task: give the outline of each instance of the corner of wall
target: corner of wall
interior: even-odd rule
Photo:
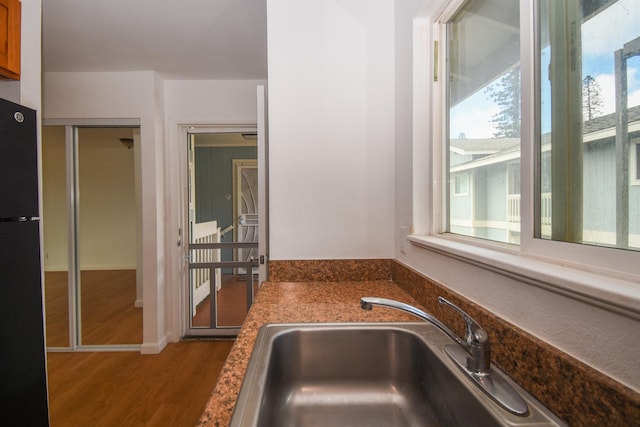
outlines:
[[[142,344],[140,351],[141,354],[149,355],[154,354],[158,354],[166,347],[168,343],[168,339],[166,335],[157,342],[145,343]]]

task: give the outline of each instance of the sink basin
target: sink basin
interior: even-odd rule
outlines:
[[[284,427],[289,426],[448,426],[564,426],[562,422],[525,391],[507,379],[524,398],[529,408],[527,416],[517,416],[502,409],[461,373],[442,349],[453,342],[427,322],[414,323],[316,324],[273,324],[263,326],[259,332],[231,421],[230,426]]]

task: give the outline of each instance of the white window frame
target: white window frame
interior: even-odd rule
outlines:
[[[629,166],[630,176],[630,184],[633,186],[640,186],[640,175],[638,172],[640,168],[639,167],[638,162],[640,162],[640,158],[638,155],[638,150],[640,146],[640,138],[633,138],[630,142],[630,151],[629,149],[630,157],[630,162]]]
[[[454,177],[453,190],[453,196],[469,196],[470,192],[470,184],[471,178],[469,172],[457,173]],[[462,183],[466,180],[463,191],[462,188],[463,188]],[[459,189],[460,186],[460,191]]]
[[[424,62],[417,61],[414,70],[414,89],[418,91],[414,105],[414,121],[423,123],[414,126],[414,186],[413,233],[407,238],[414,245],[458,259],[561,294],[567,295],[640,320],[640,252],[539,239],[534,237],[535,181],[537,139],[539,139],[538,118],[539,87],[535,72],[538,68],[538,49],[534,30],[537,19],[537,0],[520,0],[521,30],[521,98],[522,102],[521,151],[521,241],[519,246],[446,233],[447,180],[445,159],[447,131],[446,114],[447,108],[445,78],[434,79],[433,73],[446,77],[446,24],[463,4],[465,0],[452,0],[444,8],[435,21],[430,23],[432,31],[428,32],[429,22],[417,27],[414,54],[419,57],[427,49],[433,56]],[[437,54],[433,47],[437,42]],[[424,81],[433,82],[425,86]]]

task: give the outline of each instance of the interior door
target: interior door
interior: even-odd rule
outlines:
[[[259,85],[257,88],[257,139],[258,177],[258,263],[258,279],[260,285],[268,279],[269,242],[268,182],[268,121],[267,94],[265,86]]]
[[[268,247],[268,228],[267,111],[265,86],[257,86],[257,126],[190,126],[185,128],[188,154],[186,212],[188,227],[186,257],[189,273],[184,276],[189,283],[185,287],[187,306],[186,335],[236,335],[252,302],[259,285],[267,279]],[[210,241],[199,240],[195,228],[209,222],[209,232],[203,233]],[[193,280],[210,281],[203,287]],[[234,159],[237,168],[234,176]],[[200,289],[197,296],[194,289]]]
[[[43,126],[43,225],[45,293],[47,320],[47,344],[48,348],[99,349],[111,348],[137,350],[142,342],[142,301],[137,284],[140,247],[138,219],[141,214],[138,174],[139,159],[135,154],[139,149],[136,145],[138,126],[99,125],[81,126]]]
[[[191,129],[187,132],[188,146],[188,231],[188,312],[187,335],[236,335],[252,303],[257,287],[257,252],[258,246],[255,214],[258,202],[256,128],[211,128]]]

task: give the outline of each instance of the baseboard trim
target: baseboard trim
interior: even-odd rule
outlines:
[[[167,340],[167,336],[165,334],[158,342],[154,343],[143,343],[140,349],[140,354],[159,354],[168,344]]]
[[[128,265],[126,266],[81,266],[80,271],[100,271],[121,270],[135,270],[138,268],[134,265]],[[68,266],[57,267],[53,266],[48,266],[44,268],[44,272],[68,272]]]

